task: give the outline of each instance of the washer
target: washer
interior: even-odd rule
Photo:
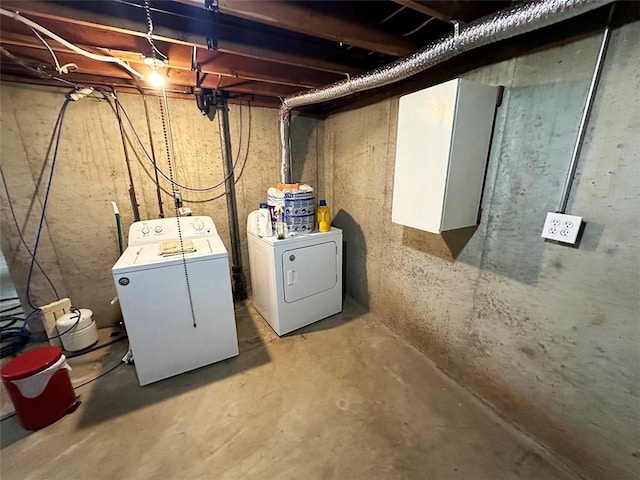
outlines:
[[[307,234],[280,240],[275,237],[261,237],[249,226],[248,231],[248,240],[253,302],[254,306],[279,336],[298,329],[342,311],[342,231],[335,227],[329,232]]]
[[[158,219],[133,223],[129,230],[129,245],[112,269],[113,276],[129,340],[140,385],[144,385],[238,355],[238,345],[227,252],[210,217],[196,216]],[[191,240],[197,251],[183,255],[163,256],[159,252],[162,242],[179,240],[178,223],[184,240]],[[188,273],[195,321],[192,317],[185,273],[185,267]]]

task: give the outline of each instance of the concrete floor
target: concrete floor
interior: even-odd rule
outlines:
[[[352,303],[347,303],[343,313],[282,338],[277,337],[250,305],[236,307],[241,348],[239,357],[142,388],[138,386],[134,368],[124,365],[77,391],[83,400],[78,410],[43,430],[25,433],[13,417],[2,422],[0,476],[5,480],[90,478],[151,479],[445,479],[518,479],[563,480],[575,478],[563,466],[435,368],[429,360]],[[117,364],[127,345],[124,341],[103,350],[70,360],[74,385],[78,385]]]

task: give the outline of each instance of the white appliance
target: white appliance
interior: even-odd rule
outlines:
[[[140,385],[144,385],[235,356],[239,354],[227,252],[218,234],[213,220],[205,215],[144,221],[133,223],[129,230],[129,245],[114,266],[112,271]],[[194,252],[162,257],[159,248],[169,242],[179,240],[179,230],[185,243],[193,242]],[[187,271],[192,303],[189,299],[185,270]]]
[[[333,227],[330,232],[306,234],[279,240],[275,237],[260,237],[248,226],[248,241],[253,303],[255,307],[277,334],[281,336],[342,311],[342,230]]]
[[[455,79],[448,82],[400,97],[399,103],[392,213],[392,222],[437,234],[445,231],[477,225],[478,215],[495,111],[498,88],[460,79]]]

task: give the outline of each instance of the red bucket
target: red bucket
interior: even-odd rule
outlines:
[[[0,376],[14,407],[19,422],[23,428],[30,430],[38,429],[53,423],[67,413],[75,402],[75,394],[68,373],[68,366],[60,348],[56,347],[42,347],[25,353],[8,362],[0,371]]]

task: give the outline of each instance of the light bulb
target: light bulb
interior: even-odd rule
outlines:
[[[164,84],[165,79],[163,75],[156,70],[154,70],[148,75],[147,79],[151,85],[158,88],[163,86]]]

